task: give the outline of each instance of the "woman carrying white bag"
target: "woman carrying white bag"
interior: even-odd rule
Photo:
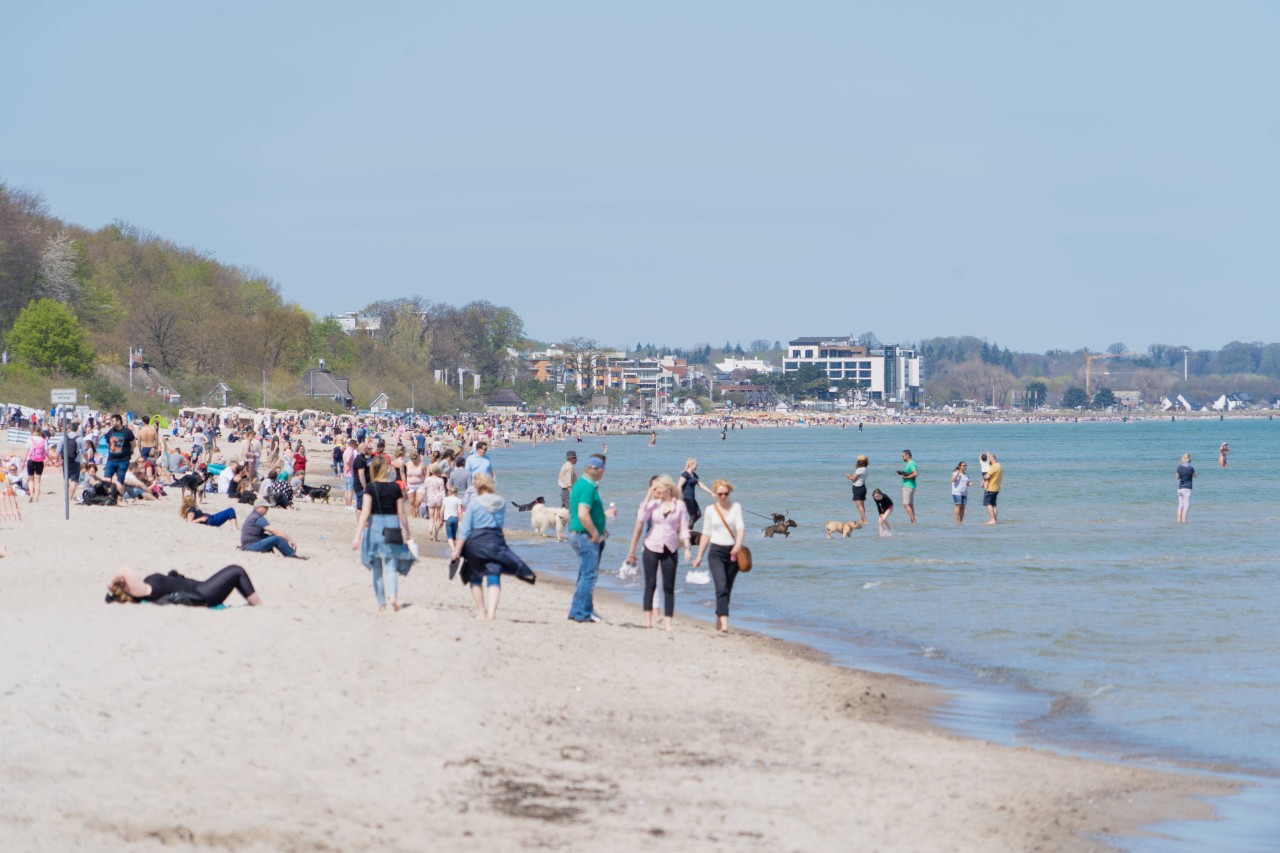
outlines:
[[[690,529],[688,512],[672,479],[666,475],[660,475],[651,482],[649,490],[639,509],[625,565],[636,566],[636,551],[646,524],[650,526],[644,538],[643,562],[645,578],[643,601],[645,628],[653,628],[653,603],[659,569],[661,570],[664,619],[664,627],[670,632],[673,623],[675,582],[678,550],[683,545],[685,561],[690,560]]]

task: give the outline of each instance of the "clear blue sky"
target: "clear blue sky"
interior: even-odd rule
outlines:
[[[1280,207],[1280,2],[1251,2],[962,2],[554,2],[429,3],[75,2],[9,4],[1,32],[0,181],[43,192],[56,216],[93,228],[120,219],[273,277],[285,296],[320,314],[356,309],[375,299],[414,294],[457,304],[480,298],[515,308],[533,337],[548,340],[579,334],[620,346],[642,340],[675,345],[873,331],[885,342],[969,333],[1023,351],[1161,342],[1214,349],[1233,339],[1276,341]]]

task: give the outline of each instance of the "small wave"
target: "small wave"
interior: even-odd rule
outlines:
[[[941,650],[933,646],[924,646],[921,651],[922,656],[927,659],[943,659],[944,656]]]
[[[869,581],[863,583],[862,588],[863,590],[874,589],[880,587],[883,583],[883,581]]]
[[[1112,684],[1106,684],[1108,685],[1103,685],[1094,690],[1092,694],[1095,697],[1110,693],[1115,690],[1120,689],[1120,685]]]

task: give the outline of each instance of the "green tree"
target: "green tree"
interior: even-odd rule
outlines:
[[[9,346],[16,360],[31,367],[52,373],[76,376],[91,374],[94,351],[74,314],[67,306],[53,299],[36,299],[29,303],[18,316],[8,337]]]
[[[1025,389],[1025,403],[1027,408],[1032,409],[1046,402],[1048,390],[1046,384],[1042,381],[1037,380],[1028,384]]]
[[[1116,405],[1116,399],[1111,389],[1102,386],[1094,395],[1093,406],[1098,409],[1106,409]]]
[[[1077,386],[1072,386],[1066,390],[1063,397],[1062,406],[1070,409],[1081,408],[1087,406],[1089,401],[1084,389]]]

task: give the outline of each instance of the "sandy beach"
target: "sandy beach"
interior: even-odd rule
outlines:
[[[66,523],[54,471],[41,504],[19,503],[25,520],[0,524],[6,592],[0,603],[3,750],[0,754],[0,836],[8,849],[514,850],[531,849],[995,851],[1107,849],[1100,837],[1135,831],[1144,822],[1210,815],[1197,797],[1226,793],[1221,782],[984,743],[945,732],[927,721],[944,696],[908,680],[837,668],[803,647],[745,633],[719,638],[707,625],[678,615],[674,633],[641,629],[639,602],[601,597],[605,625],[566,622],[570,588],[545,578],[535,588],[507,579],[497,623],[476,621],[468,591],[448,578],[441,548],[423,542],[424,557],[401,585],[402,613],[377,614],[368,573],[349,547],[356,516],[335,503],[272,511],[272,522],[297,539],[308,562],[238,552],[236,531],[181,523],[176,499],[116,508],[74,506]],[[204,577],[230,562],[245,565],[267,606],[251,609],[234,595],[227,610],[103,604],[104,583],[120,565]]]

